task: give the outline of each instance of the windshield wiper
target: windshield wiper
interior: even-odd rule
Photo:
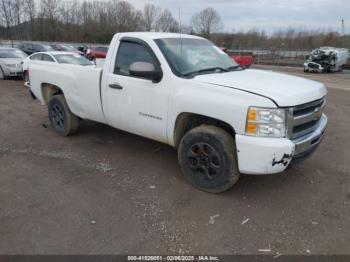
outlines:
[[[183,74],[183,76],[187,77],[188,76],[197,75],[202,73],[211,72],[218,72],[216,71],[224,72],[228,72],[229,70],[230,69],[226,69],[221,67],[211,67],[213,68],[209,68],[198,70],[191,72]]]
[[[242,69],[241,66],[237,65],[236,66],[232,66],[225,69],[228,71],[232,71],[236,69]]]

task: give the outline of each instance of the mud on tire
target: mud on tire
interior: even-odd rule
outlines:
[[[238,168],[236,147],[233,137],[223,129],[213,126],[208,126],[204,125],[190,130],[181,140],[178,152],[179,163],[182,171],[186,179],[195,187],[201,190],[212,193],[219,193],[227,190],[233,186],[239,179],[240,175]]]

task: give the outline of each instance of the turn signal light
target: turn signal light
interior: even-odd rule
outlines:
[[[256,134],[257,132],[257,127],[255,123],[248,123],[247,125],[246,132],[249,134]]]

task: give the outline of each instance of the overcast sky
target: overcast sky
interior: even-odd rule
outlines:
[[[350,34],[350,0],[174,0],[127,0],[140,10],[147,3],[153,3],[165,8],[170,9],[175,17],[178,18],[178,11],[180,7],[182,19],[185,23],[189,23],[191,16],[195,13],[206,7],[213,7],[218,11],[222,18],[225,27],[224,30],[228,32],[234,31],[245,31],[252,28],[263,29],[269,32],[279,29],[284,29],[290,27],[301,29],[321,29],[341,31],[341,19],[344,18],[346,27],[346,32]]]

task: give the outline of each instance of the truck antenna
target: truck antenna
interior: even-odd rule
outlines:
[[[179,6],[179,28],[180,40],[181,56],[182,58],[182,30],[181,15],[181,9]]]

